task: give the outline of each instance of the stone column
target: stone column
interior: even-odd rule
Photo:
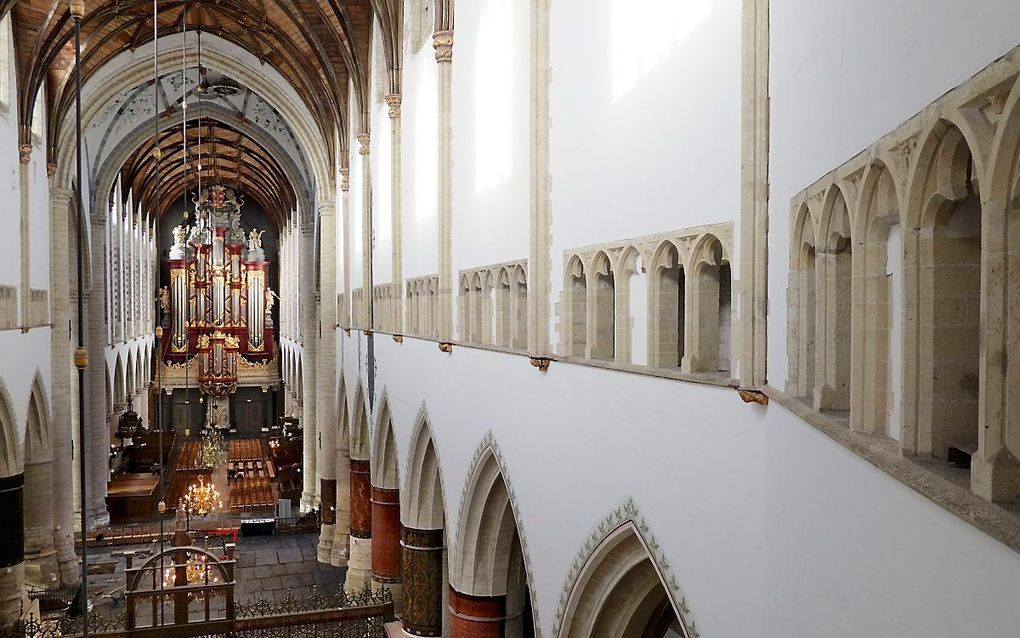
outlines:
[[[403,581],[402,599],[403,611],[401,618],[404,632],[418,636],[441,636],[443,627],[443,576],[444,572],[443,555],[443,529],[425,530],[402,527],[400,544],[401,570]]]
[[[87,333],[86,345],[88,350],[89,364],[86,370],[86,390],[85,404],[89,406],[86,423],[89,477],[87,485],[86,519],[90,528],[105,524],[109,521],[105,500],[109,475],[109,455],[110,433],[105,399],[106,389],[106,349],[109,342],[106,319],[107,309],[105,304],[107,284],[104,267],[107,254],[107,234],[105,214],[91,215],[91,260],[90,287],[86,295]]]
[[[76,374],[71,357],[71,341],[63,328],[72,320],[74,309],[70,301],[70,280],[77,275],[70,269],[69,223],[73,199],[72,190],[64,188],[50,188],[50,244],[51,248],[50,271],[50,291],[51,319],[56,327],[51,332],[51,359],[52,373],[50,397],[51,403],[51,435],[53,455],[53,489],[52,498],[53,540],[62,581],[66,583],[77,583],[80,577],[74,546],[73,490],[74,478],[72,451],[72,424],[71,411],[74,398],[72,390],[73,378]]]
[[[350,228],[350,220],[353,213],[350,209],[349,176],[349,168],[345,167],[340,169],[341,179],[340,186],[342,193],[342,233],[344,266],[343,271],[343,291],[346,297],[344,315],[339,319],[342,326],[349,327],[353,321],[350,314],[351,302],[351,287],[350,274],[351,268],[350,255],[351,251]]]
[[[316,465],[320,478],[320,498],[322,517],[321,531],[317,554],[320,562],[330,563],[332,546],[335,534],[336,490],[335,460],[337,421],[336,396],[336,331],[334,324],[336,313],[335,270],[335,200],[329,200],[319,204],[319,260],[320,314],[318,318],[317,395],[316,413],[322,424],[317,430],[319,434]]]
[[[40,585],[50,585],[59,579],[59,573],[54,545],[54,523],[52,506],[53,498],[53,461],[50,450],[36,450],[37,458],[26,459],[24,471],[24,548],[26,564],[38,568]]]
[[[450,587],[449,592],[449,601],[451,613],[451,638],[503,638],[506,612],[506,605],[505,596],[473,596],[461,593]]]
[[[23,496],[24,474],[20,473],[12,476],[0,478],[0,509],[4,514],[5,524],[0,527],[0,626],[7,626],[17,621],[21,614],[24,600],[24,548],[23,515]]]
[[[531,184],[530,199],[530,239],[527,283],[528,287],[527,298],[527,348],[532,355],[541,356],[550,354],[549,333],[549,318],[550,314],[549,295],[551,264],[551,185],[549,163],[549,139],[551,122],[549,112],[550,59],[549,54],[549,0],[532,0],[530,90],[531,94],[530,127]]]
[[[21,144],[19,148],[19,183],[20,205],[20,226],[19,230],[20,248],[20,324],[24,326],[31,324],[30,300],[31,296],[30,267],[30,168],[32,144]]]
[[[372,517],[370,464],[368,460],[350,459],[350,544],[348,568],[344,589],[351,592],[360,590],[370,584],[372,567]]]
[[[452,192],[453,188],[452,171],[452,62],[453,31],[437,31],[434,35],[433,45],[439,69],[438,110],[438,163],[439,285],[438,296],[440,305],[438,334],[441,340],[452,340],[453,316],[452,226]]]
[[[335,465],[336,483],[336,508],[334,530],[334,537],[331,548],[330,563],[335,566],[344,566],[348,565],[351,522],[351,465],[348,446],[342,435],[337,440]]]
[[[370,149],[370,137],[368,133],[361,133],[356,137],[360,145],[359,152],[362,159],[362,213],[362,288],[363,302],[361,306],[361,316],[356,319],[358,326],[366,330],[374,329],[372,310],[374,304],[372,259],[373,231],[371,203],[371,165],[369,157]]]
[[[303,359],[302,372],[302,404],[303,448],[304,454],[302,471],[303,475],[303,492],[301,500],[301,511],[308,511],[318,505],[317,458],[316,373],[318,322],[314,285],[315,277],[315,225],[311,222],[305,222],[301,224],[300,293],[300,317]]]
[[[372,534],[372,579],[374,588],[384,587],[390,589],[394,600],[395,613],[399,616],[402,612],[401,595],[400,528],[399,489],[386,489],[373,486],[371,501],[372,514],[371,518]]]
[[[402,203],[401,180],[402,163],[401,150],[402,146],[401,135],[401,104],[402,98],[400,94],[389,94],[385,99],[388,106],[391,125],[391,214],[392,236],[392,271],[393,293],[391,305],[392,318],[391,326],[394,333],[400,334],[404,333],[404,315],[403,311],[404,293],[404,281],[402,269]]]

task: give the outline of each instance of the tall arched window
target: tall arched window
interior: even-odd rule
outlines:
[[[827,194],[819,239],[821,247],[816,256],[818,271],[816,290],[817,314],[816,373],[820,375],[820,385],[816,386],[814,401],[816,409],[849,412],[851,391],[852,313],[852,241],[849,211],[842,192],[834,185]]]

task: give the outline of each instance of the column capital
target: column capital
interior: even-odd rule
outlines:
[[[18,148],[19,150],[19,162],[22,164],[29,164],[31,160],[31,154],[33,148],[31,144],[20,144]]]
[[[400,117],[400,110],[402,101],[402,97],[400,93],[395,93],[384,96],[386,103],[389,107],[389,117],[392,119],[396,119]]]
[[[368,155],[370,151],[370,135],[367,133],[361,133],[357,135],[357,139],[360,144],[359,153],[364,156]]]
[[[309,237],[314,235],[315,227],[315,223],[310,221],[304,221],[300,223],[300,229],[302,234]]]
[[[453,35],[453,31],[436,31],[433,36],[433,45],[437,62],[442,63],[448,63],[452,62]]]
[[[320,201],[317,205],[317,212],[320,217],[333,216],[335,211],[335,200],[329,199],[331,200]]]
[[[344,167],[340,169],[341,181],[340,186],[341,190],[345,192],[349,191],[350,186],[349,173],[349,168]]]
[[[56,204],[58,205],[62,203],[65,205],[69,205],[74,199],[74,192],[72,189],[64,187],[52,187],[49,189],[51,205]]]

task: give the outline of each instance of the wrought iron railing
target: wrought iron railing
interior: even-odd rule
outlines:
[[[128,631],[126,613],[110,615],[94,611],[89,613],[89,634],[98,638],[153,638],[160,635],[175,638],[201,638],[228,635],[238,638],[385,638],[384,624],[393,620],[393,600],[388,589],[353,592],[322,593],[313,587],[313,593],[308,597],[294,598],[289,592],[286,598],[278,600],[261,599],[250,603],[234,602],[234,619],[226,621],[193,622],[183,625],[167,625]],[[0,638],[74,638],[83,634],[81,619],[64,617],[42,620],[30,614],[27,619],[9,627],[0,627]]]

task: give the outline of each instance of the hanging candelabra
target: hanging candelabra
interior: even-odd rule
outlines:
[[[221,497],[212,482],[206,483],[204,477],[199,477],[198,483],[190,485],[187,492],[179,501],[178,512],[185,517],[186,525],[186,530],[190,532],[190,522],[192,517],[204,517],[223,508]]]

